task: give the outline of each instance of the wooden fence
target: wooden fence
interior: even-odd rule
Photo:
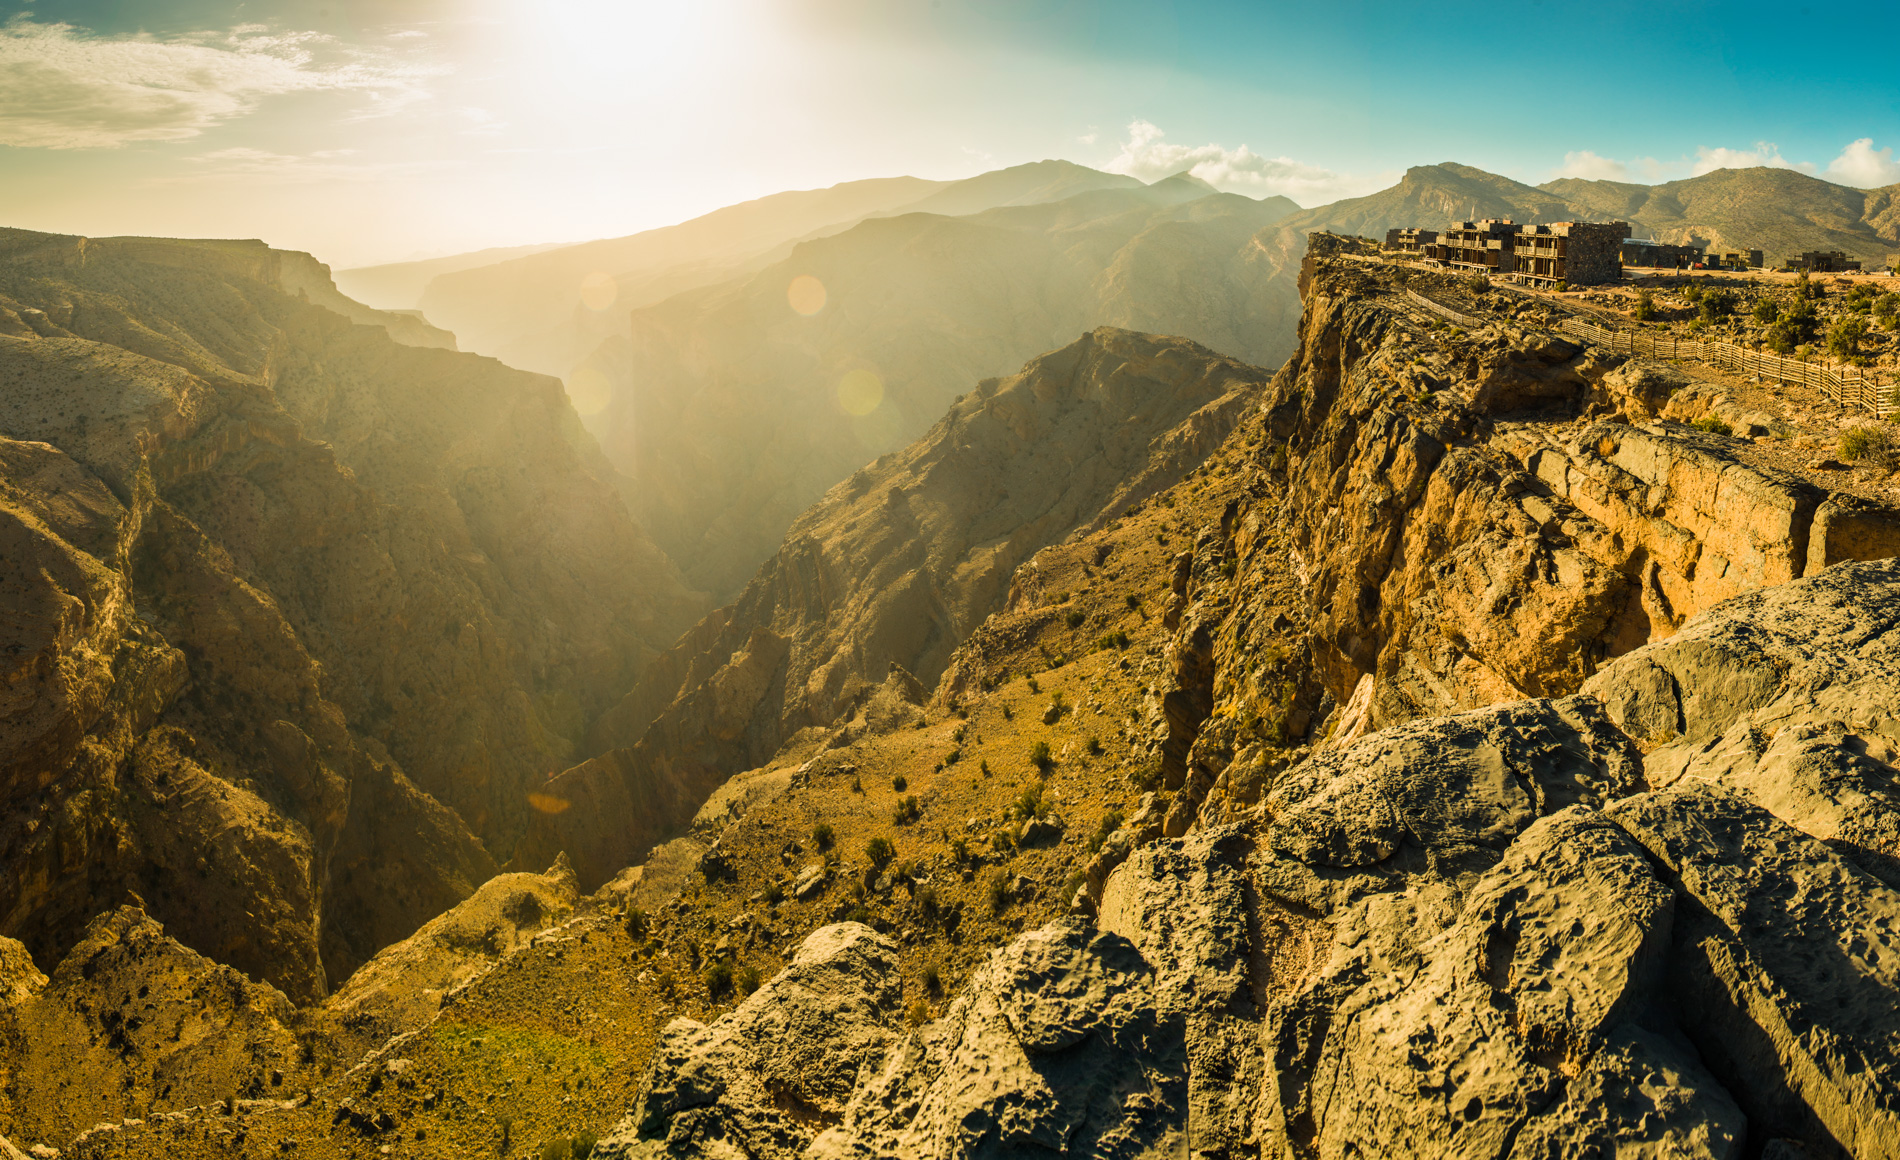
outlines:
[[[1713,363],[1739,373],[1773,378],[1783,382],[1801,384],[1819,391],[1839,405],[1859,409],[1880,419],[1900,412],[1900,384],[1886,383],[1856,367],[1836,367],[1781,357],[1724,342],[1687,341],[1608,329],[1571,316],[1560,323],[1560,329],[1606,350],[1666,359],[1691,359]],[[1458,325],[1475,330],[1486,322],[1456,311],[1408,288],[1404,293],[1417,304]]]
[[[1840,406],[1860,409],[1878,418],[1900,411],[1900,402],[1895,402],[1895,385],[1882,382],[1857,367],[1837,367],[1785,358],[1724,342],[1688,341],[1610,330],[1573,318],[1564,320],[1559,328],[1607,350],[1667,359],[1691,359],[1713,363],[1742,374],[1755,375],[1803,385],[1820,391]]]

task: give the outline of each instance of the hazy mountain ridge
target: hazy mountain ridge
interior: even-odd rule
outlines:
[[[605,343],[588,365],[615,389],[606,409],[590,421],[608,455],[632,478],[635,513],[699,586],[731,592],[772,549],[798,512],[866,459],[901,446],[924,430],[967,383],[1002,373],[1100,323],[1179,335],[1240,357],[1266,361],[1276,354],[1253,236],[1292,207],[1166,182],[1138,189],[1093,191],[1055,203],[1001,208],[957,218],[918,214],[869,220],[843,233],[801,245],[790,258],[746,280],[696,291],[634,314],[632,339]],[[826,305],[810,318],[794,312],[785,298],[791,280],[809,274],[827,287]],[[853,415],[837,393],[852,374],[872,375],[879,395],[866,415]]]

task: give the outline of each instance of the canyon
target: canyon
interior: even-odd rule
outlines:
[[[621,370],[641,392],[585,419],[558,380],[455,349],[464,337],[344,298],[314,259],[250,244],[0,233],[0,500],[9,622],[0,837],[0,1134],[40,1156],[980,1156],[1039,1149],[1109,1156],[1891,1156],[1900,889],[1900,513],[1889,468],[1790,469],[1777,443],[1688,426],[1688,401],[1741,395],[1714,370],[1616,355],[1564,333],[1562,299],[1505,292],[1385,259],[1368,241],[1173,179],[949,213],[872,215],[726,281],[638,309]],[[830,405],[870,342],[897,424],[866,437]],[[1477,173],[1431,166],[1386,213],[1410,212]],[[808,271],[832,288],[828,314],[787,317],[785,283]],[[625,413],[641,417],[638,455],[612,442]]]

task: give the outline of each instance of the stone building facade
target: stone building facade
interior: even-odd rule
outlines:
[[[1534,283],[1567,283],[1587,286],[1617,280],[1621,275],[1621,245],[1631,232],[1626,222],[1594,223],[1560,222],[1543,225],[1519,227],[1515,239],[1513,274],[1522,280]]]
[[[1620,244],[1621,261],[1624,266],[1673,269],[1685,266],[1692,266],[1704,260],[1704,249],[1695,246],[1667,244],[1649,240],[1626,240]]]
[[[1414,255],[1424,256],[1428,248],[1437,242],[1439,236],[1437,231],[1413,227],[1388,229],[1385,245],[1386,250]]]
[[[1859,271],[1862,267],[1860,261],[1850,258],[1844,251],[1809,251],[1789,260],[1788,266],[1790,270],[1817,272],[1840,272]]]
[[[1510,273],[1514,267],[1514,237],[1519,227],[1509,219],[1484,219],[1454,223],[1440,235],[1438,241],[1425,251],[1426,256],[1453,268],[1491,274]]]

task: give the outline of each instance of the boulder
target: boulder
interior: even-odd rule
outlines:
[[[594,1156],[605,1158],[664,1155],[742,1156],[762,1160],[799,1156],[823,1127],[840,1122],[863,1069],[879,1062],[896,1035],[903,1007],[896,946],[866,925],[847,922],[824,927],[808,936],[786,968],[737,1007],[709,1025],[678,1017],[665,1027],[634,1111],[596,1145]]]

